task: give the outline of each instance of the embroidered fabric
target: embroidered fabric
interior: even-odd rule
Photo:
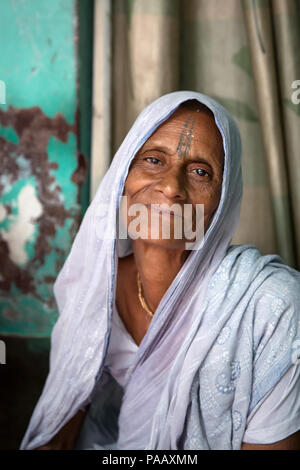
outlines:
[[[243,438],[243,442],[254,444],[270,444],[285,438],[298,430],[300,425],[300,368],[294,363],[283,376],[273,390],[257,404],[249,416]],[[127,330],[121,318],[115,305],[114,305],[111,337],[105,364],[109,373],[124,390],[129,379],[135,355],[138,350],[138,346]],[[109,403],[103,403],[103,391],[100,396],[96,396],[93,403],[93,407],[97,406],[97,412],[90,413],[81,434],[81,438],[77,445],[77,449],[116,449],[117,431],[108,443],[104,437],[109,434],[107,429],[103,431],[105,422],[109,422],[109,428],[114,420],[113,416],[106,420],[102,418],[103,413],[101,406],[108,410],[112,405],[111,398]],[[228,328],[219,339],[219,343],[223,343],[228,333]],[[234,425],[238,427],[239,416],[236,412]],[[110,389],[108,397],[112,394]],[[115,416],[116,422],[119,416]]]

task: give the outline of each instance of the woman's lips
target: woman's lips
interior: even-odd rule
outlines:
[[[166,204],[162,205],[161,205],[157,203],[155,204],[146,204],[146,207],[152,211],[156,213],[160,213],[162,215],[167,215],[171,217],[177,217],[182,218],[183,216],[181,208],[173,209],[170,210],[166,208]]]

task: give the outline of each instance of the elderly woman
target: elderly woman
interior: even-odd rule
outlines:
[[[69,256],[56,282],[54,289],[60,313],[52,334],[49,375],[21,445],[22,449],[215,449],[299,449],[300,407],[298,352],[299,348],[300,274],[286,265],[275,255],[262,256],[254,246],[230,246],[238,221],[242,191],[239,131],[225,108],[206,96],[192,92],[177,92],[163,96],[147,107],[137,119],[114,158],[86,214]],[[188,218],[184,210],[188,205],[192,208],[190,226],[194,238],[176,235]],[[152,232],[153,204],[165,207],[157,216],[160,223],[157,237]],[[139,230],[134,231],[134,213],[131,209],[137,204],[146,208],[139,222]],[[170,220],[169,237],[163,236],[163,220]],[[204,237],[197,239],[197,233],[202,221]],[[203,219],[197,217],[197,207],[204,207]],[[120,237],[123,223],[129,237]],[[126,196],[127,210],[119,203]]]

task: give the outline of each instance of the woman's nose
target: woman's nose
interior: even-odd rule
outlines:
[[[160,180],[156,183],[156,190],[161,192],[169,199],[180,199],[182,200],[186,198],[186,192],[183,175],[181,173],[179,169],[169,169],[165,174],[161,176]]]

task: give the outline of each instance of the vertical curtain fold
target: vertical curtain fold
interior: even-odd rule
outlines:
[[[291,200],[296,256],[299,268],[300,266],[300,213],[299,209],[300,205],[300,158],[299,141],[300,119],[300,104],[294,104],[291,99],[293,81],[300,79],[300,2],[296,0],[272,0],[272,10],[276,47],[279,83],[280,87],[282,120],[285,145],[289,184],[289,192]]]
[[[265,155],[268,166],[270,187],[272,196],[272,203],[276,233],[278,252],[288,264],[294,265],[295,255],[293,235],[292,229],[293,225],[289,195],[288,174],[284,130],[282,120],[280,96],[280,85],[277,66],[276,47],[273,28],[272,5],[269,0],[242,0],[243,8],[253,67],[254,77]]]
[[[163,94],[177,90],[179,86],[179,8],[180,0],[114,0],[113,27],[113,48],[114,52],[113,67],[113,116],[114,130],[113,139],[114,151],[117,149],[139,112],[149,103]]]
[[[91,167],[91,178],[90,193],[92,199],[98,187],[110,164],[111,158],[111,64],[112,60],[111,41],[111,22],[112,0],[96,0],[94,10],[94,46],[93,69],[93,95],[92,118],[92,144]]]

